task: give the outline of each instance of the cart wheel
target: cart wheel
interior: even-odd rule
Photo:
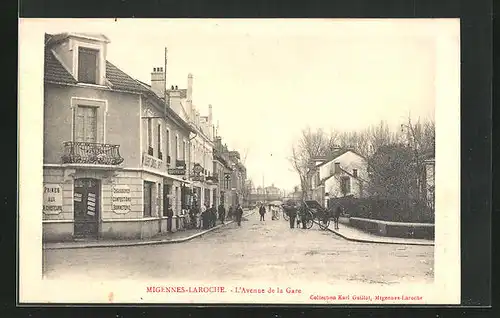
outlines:
[[[308,218],[306,222],[306,228],[308,229],[312,228],[312,227],[314,223],[312,218]]]

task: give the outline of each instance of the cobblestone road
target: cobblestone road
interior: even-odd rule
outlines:
[[[280,281],[291,280],[335,283],[350,281],[354,283],[390,284],[414,282],[431,283],[433,280],[434,250],[433,246],[411,246],[358,243],[347,241],[330,232],[321,231],[316,224],[311,230],[291,229],[285,220],[260,222],[258,213],[254,213],[239,229],[234,223],[186,243],[130,247],[55,250],[44,250],[44,275],[46,279],[100,279],[105,280],[118,279],[141,280],[148,279],[165,280],[170,279],[201,280],[243,280]]]

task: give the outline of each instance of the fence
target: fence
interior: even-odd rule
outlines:
[[[374,197],[365,198],[343,197],[341,198],[333,198],[329,200],[329,206],[334,209],[340,205],[344,213],[349,215],[350,217],[354,217],[378,220],[397,222],[434,223],[434,209],[424,202],[410,199],[393,199]]]

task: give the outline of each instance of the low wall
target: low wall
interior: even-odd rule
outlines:
[[[42,228],[43,230],[43,242],[60,242],[69,241],[73,240],[74,226],[73,220],[68,222],[59,222],[55,223],[43,222]]]
[[[377,235],[389,237],[413,238],[420,239],[434,239],[434,224],[422,223],[410,223],[394,222],[360,218],[352,217],[349,220],[349,225],[364,231]]]

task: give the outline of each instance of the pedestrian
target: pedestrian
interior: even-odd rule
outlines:
[[[200,229],[204,229],[208,228],[208,220],[206,210],[207,210],[206,205],[207,204],[203,204],[202,206],[201,204],[200,223],[199,227]]]
[[[228,219],[232,220],[233,219],[234,209],[232,204],[229,208],[228,213]]]
[[[305,203],[302,203],[300,206],[300,220],[302,224],[302,229],[306,229],[307,213],[307,209]]]
[[[172,231],[172,226],[173,210],[170,203],[168,203],[168,207],[166,212],[167,220],[167,232],[171,233]]]
[[[220,220],[222,224],[224,224],[225,218],[225,213],[226,213],[224,205],[221,202],[218,208],[219,220]]]
[[[285,211],[285,213],[287,213],[289,217],[290,227],[291,229],[295,228],[295,221],[297,214],[297,210],[295,206],[290,206],[292,207],[288,207]]]
[[[212,227],[215,227],[217,222],[217,210],[215,204],[213,204],[211,208],[211,215],[212,223]]]
[[[191,229],[195,229],[197,225],[196,218],[196,211],[194,203],[192,206],[191,204],[189,211],[190,227]]]
[[[243,211],[242,207],[238,204],[235,212],[236,216],[236,219],[238,226],[241,226],[242,217],[243,215]]]
[[[339,218],[342,212],[340,205],[336,208],[334,216],[334,228],[338,230],[339,228]]]
[[[262,204],[260,208],[259,207],[260,221],[265,221],[264,214],[265,216],[266,211],[265,206]]]

